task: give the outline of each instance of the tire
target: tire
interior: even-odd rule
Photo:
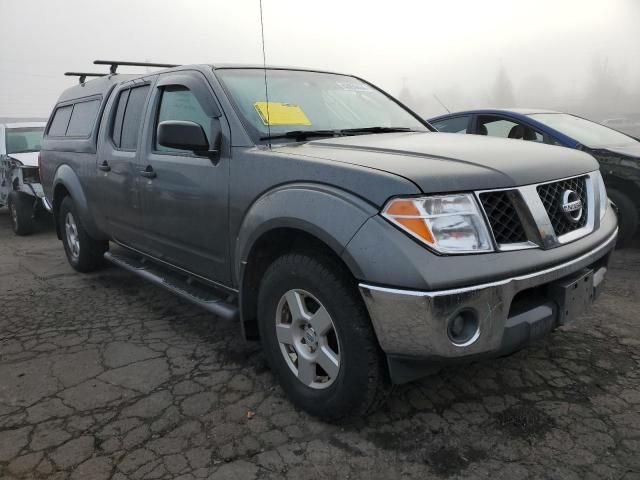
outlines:
[[[619,229],[617,245],[619,247],[624,247],[630,244],[638,228],[638,208],[628,196],[618,190],[612,189],[608,189],[608,196],[616,205],[618,209],[618,213]]]
[[[108,242],[95,240],[89,236],[82,224],[75,205],[71,197],[67,196],[62,201],[60,207],[58,220],[62,235],[62,240],[67,258],[70,265],[78,272],[86,273],[94,271],[100,268],[104,262],[104,253],[108,248]]]
[[[337,420],[347,416],[360,416],[375,410],[390,391],[383,355],[377,343],[367,311],[350,274],[335,260],[328,256],[318,256],[303,252],[284,254],[273,262],[263,276],[258,295],[258,320],[261,339],[269,365],[287,395],[293,403],[310,414],[328,420]],[[300,323],[300,313],[312,317]],[[328,362],[327,352],[338,362]],[[318,362],[304,360],[315,357]],[[277,330],[275,325],[284,319]],[[316,365],[307,369],[309,363]],[[328,333],[322,334],[328,328]]]
[[[14,191],[10,191],[8,198],[8,206],[14,232],[20,236],[24,236],[30,234],[35,230],[34,207],[34,197],[22,192]]]

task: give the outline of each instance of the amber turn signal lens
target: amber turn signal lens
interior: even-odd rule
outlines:
[[[424,241],[430,244],[434,244],[434,238],[423,218],[420,218],[421,213],[413,200],[407,199],[398,199],[391,202],[387,207],[384,212],[386,216],[413,234],[419,237]]]
[[[412,200],[399,199],[391,202],[386,209],[385,212],[387,215],[394,216],[402,215],[403,216],[408,215],[415,216],[419,216],[420,212],[418,208]]]
[[[426,225],[424,220],[422,219],[396,218],[396,222],[400,224],[410,231],[416,235],[420,237],[426,242],[430,244],[434,243],[433,237],[430,231]]]

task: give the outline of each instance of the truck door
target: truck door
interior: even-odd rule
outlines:
[[[230,280],[228,242],[228,188],[230,154],[229,127],[221,111],[211,87],[202,73],[195,71],[179,71],[161,75],[153,89],[148,118],[145,126],[141,170],[141,188],[146,239],[146,251],[156,257],[195,274],[225,284]],[[213,150],[214,137],[222,139],[216,155],[198,154],[191,151],[165,147],[157,143],[157,129],[160,122],[173,120],[195,122],[202,127]]]
[[[145,245],[140,193],[140,175],[139,140],[148,99],[150,95],[152,80],[125,83],[113,94],[105,112],[97,159],[96,198],[96,211],[97,219],[104,227],[112,238],[132,247],[141,248]]]

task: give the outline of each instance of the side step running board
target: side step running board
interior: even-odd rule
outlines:
[[[141,256],[120,247],[116,252],[106,252],[103,257],[110,262],[155,284],[165,288],[190,302],[200,306],[212,313],[224,319],[235,320],[239,319],[239,309],[222,293],[216,291],[200,282],[195,281],[186,275],[182,275],[145,259]]]

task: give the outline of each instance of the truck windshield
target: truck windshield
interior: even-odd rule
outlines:
[[[365,130],[378,128],[378,132],[398,130],[409,130],[428,131],[427,127],[413,115],[388,97],[365,82],[350,76],[304,71],[267,69],[268,93],[268,103],[265,93],[265,71],[261,69],[217,69],[216,73],[223,83],[231,97],[245,125],[257,141],[269,136],[278,137],[294,131],[293,139],[306,137],[300,132],[316,132],[326,137],[334,131],[336,135],[345,134],[372,133]]]
[[[583,145],[593,148],[598,147],[606,147],[623,146],[636,143],[636,140],[624,134],[612,129],[599,124],[573,115],[560,113],[541,113],[529,115],[539,122],[548,126],[574,139]]]
[[[30,152],[35,152],[40,150],[44,131],[44,127],[27,127],[23,128],[10,128],[6,130],[6,150],[8,154]]]

